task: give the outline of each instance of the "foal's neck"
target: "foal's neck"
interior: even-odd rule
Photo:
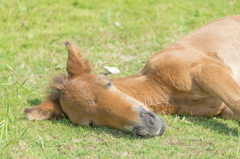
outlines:
[[[119,78],[115,79],[111,79],[112,82],[116,88],[117,88],[124,93],[129,95],[135,98],[146,105],[147,106],[148,106],[161,103],[166,103],[168,100],[168,94],[161,85],[161,84],[154,81],[155,80],[148,79],[148,77],[140,74],[141,73],[127,77]]]

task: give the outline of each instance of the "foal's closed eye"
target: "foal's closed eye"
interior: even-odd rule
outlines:
[[[100,83],[106,87],[108,87],[112,86],[111,81],[105,77],[101,77],[100,79],[99,77],[97,83],[101,84]]]
[[[112,85],[110,80],[108,79],[106,79],[107,83],[106,86],[109,87]]]

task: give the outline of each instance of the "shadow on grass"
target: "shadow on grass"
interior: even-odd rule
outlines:
[[[181,116],[179,120],[181,120],[185,117],[185,121],[186,120],[190,122],[195,124],[193,125],[197,125],[201,126],[206,129],[210,129],[215,132],[223,135],[232,136],[239,136],[238,132],[238,128],[230,128],[227,124],[220,122],[213,118],[208,119],[206,118],[199,117],[182,116]],[[90,131],[94,131],[97,134],[101,134],[105,133],[110,135],[116,138],[122,138],[131,140],[142,139],[149,139],[146,137],[141,137],[133,135],[131,132],[127,131],[123,131],[103,126],[86,126],[83,128],[85,128]],[[72,123],[69,119],[61,119],[63,120],[53,121],[51,122],[54,124],[60,124],[69,125],[69,127],[71,127],[78,128],[83,126],[80,126]],[[236,124],[240,125],[240,123],[236,121]]]
[[[67,126],[77,128],[81,127],[85,129],[90,131],[94,131],[95,133],[99,135],[100,134],[108,134],[116,138],[129,139],[129,140],[144,139],[149,139],[146,137],[142,137],[136,136],[129,131],[123,131],[111,128],[110,128],[103,126],[83,126],[77,125],[73,123],[68,119],[65,118],[65,119],[54,121],[51,122],[54,124],[58,124],[69,125]]]
[[[32,106],[34,106],[40,104],[42,101],[36,98],[34,99],[28,99],[27,102]]]
[[[190,122],[195,124],[193,125],[197,125],[201,126],[206,129],[210,129],[215,132],[223,135],[232,136],[239,136],[240,134],[238,134],[238,129],[237,127],[233,128],[229,127],[228,124],[219,121],[216,119],[221,117],[216,116],[218,117],[211,118],[195,117],[185,116],[185,120],[186,120]],[[235,121],[235,122],[239,127],[240,123],[238,121]],[[182,120],[184,116],[182,116],[181,115],[180,120]]]
[[[193,125],[198,125],[206,129],[209,129],[215,132],[223,135],[232,136],[239,136],[238,132],[238,128],[230,128],[227,124],[220,122],[217,120],[213,118],[207,119],[208,118],[197,117],[193,117],[185,116],[185,120],[189,121],[190,122],[195,124]],[[129,139],[129,140],[144,139],[149,139],[146,137],[141,137],[133,135],[131,132],[127,131],[123,131],[103,126],[85,126],[84,129],[86,128],[86,130],[93,131],[97,134],[108,134],[116,138]],[[70,127],[78,128],[81,127],[83,127],[72,123],[69,119],[61,119],[63,120],[53,121],[51,122],[54,124],[62,124],[67,125]],[[179,120],[182,120],[184,116],[181,116]],[[235,123],[239,125],[239,122],[237,122]]]

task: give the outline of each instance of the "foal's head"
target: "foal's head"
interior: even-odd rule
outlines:
[[[134,98],[120,91],[112,84],[110,80],[103,76],[92,74],[90,65],[87,59],[82,56],[77,46],[76,46],[67,42],[65,44],[68,50],[67,71],[69,75],[65,81],[60,77],[56,78],[54,86],[59,95],[59,102],[63,111],[70,119],[73,123],[81,125],[88,125],[92,124],[98,126],[103,125],[119,129],[125,129],[129,130],[135,134],[141,136],[147,136],[162,135],[166,127],[166,125],[160,117],[148,109],[145,105]]]

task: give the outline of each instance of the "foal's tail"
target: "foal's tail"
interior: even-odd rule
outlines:
[[[62,111],[61,106],[60,102],[59,104],[60,94],[62,92],[64,92],[65,88],[64,86],[67,82],[67,77],[66,75],[62,75],[57,77],[56,76],[53,80],[55,81],[50,86],[51,91],[49,96],[47,100],[44,102],[38,105],[31,108],[26,108],[24,109],[24,113],[27,115],[29,120],[43,120],[47,119],[52,120],[58,120],[68,116]]]

